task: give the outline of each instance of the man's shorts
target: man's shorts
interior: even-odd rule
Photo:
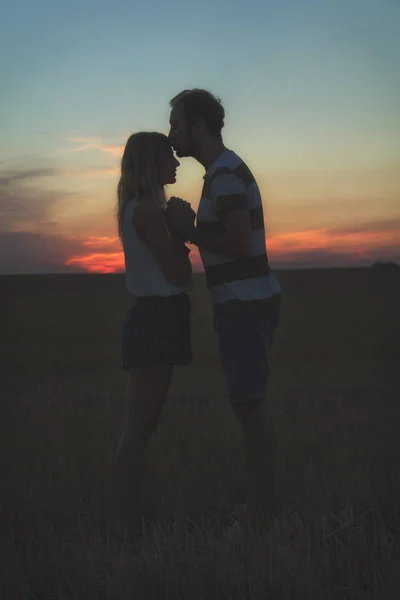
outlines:
[[[231,313],[219,311],[215,314],[214,325],[217,333],[221,363],[226,379],[230,401],[233,405],[248,401],[257,401],[262,402],[266,401],[269,375],[269,352],[279,320],[279,303],[267,313],[259,314],[247,314]]]

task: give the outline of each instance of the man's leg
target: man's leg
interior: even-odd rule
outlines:
[[[259,522],[270,514],[274,488],[276,448],[274,429],[268,407],[264,403],[251,401],[242,402],[233,406],[236,415],[242,425],[248,492],[247,490],[248,516],[251,521]]]
[[[276,452],[274,429],[269,408],[266,402],[269,373],[269,351],[277,321],[277,315],[235,315],[223,314],[216,317],[215,323],[218,336],[221,362],[227,381],[229,397],[234,411],[242,426],[248,489],[248,513],[258,521],[260,517],[266,517],[270,514],[273,496]]]

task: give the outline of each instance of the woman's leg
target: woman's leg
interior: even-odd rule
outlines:
[[[141,506],[143,491],[147,445],[158,424],[159,419],[170,385],[173,366],[143,366],[132,368],[129,372],[127,390],[128,399],[126,422],[119,444],[116,457],[116,489],[119,514],[128,532],[134,535],[141,533]]]

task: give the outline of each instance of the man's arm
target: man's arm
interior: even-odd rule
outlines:
[[[214,252],[233,257],[246,257],[252,254],[252,230],[248,208],[247,195],[247,189],[243,181],[234,172],[218,176],[212,183],[209,192],[211,197],[215,203],[215,211],[220,220],[220,231],[213,231],[208,228],[206,223],[198,222],[198,226],[190,232],[189,241]]]
[[[200,226],[194,227],[188,236],[189,242],[197,245],[214,252],[233,257],[247,257],[251,255],[252,251],[252,232],[248,209],[235,209],[221,213],[220,218],[222,223],[223,231],[219,232],[212,232]]]

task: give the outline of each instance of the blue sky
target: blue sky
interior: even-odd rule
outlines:
[[[115,231],[112,211],[119,156],[106,148],[122,145],[129,133],[142,129],[168,131],[169,99],[184,87],[206,87],[222,98],[227,114],[224,136],[226,144],[244,157],[257,175],[268,207],[273,235],[320,230],[329,224],[342,227],[361,222],[365,225],[399,218],[400,106],[400,3],[395,0],[246,1],[206,0],[196,5],[181,1],[166,3],[160,0],[141,4],[136,2],[16,0],[0,10],[1,132],[0,165],[8,192],[0,198],[3,226],[8,240],[13,232],[68,237],[78,246],[85,236],[112,236]],[[174,192],[187,196],[195,203],[203,169],[191,160],[184,160]],[[14,174],[12,196],[24,204],[23,218],[9,218],[10,173]],[[29,197],[40,207],[41,190],[44,204],[29,216]],[[301,217],[293,220],[294,208]]]

